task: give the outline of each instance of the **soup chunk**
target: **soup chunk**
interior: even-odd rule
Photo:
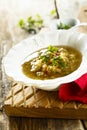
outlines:
[[[22,70],[25,75],[31,78],[35,79],[39,79],[43,80],[48,79],[52,79],[65,76],[71,73],[77,69],[79,67],[82,60],[82,56],[80,52],[73,48],[69,46],[48,46],[48,48],[40,49],[42,50],[36,51],[38,52],[38,56],[22,64]]]

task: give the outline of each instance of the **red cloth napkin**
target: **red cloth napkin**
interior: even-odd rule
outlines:
[[[86,73],[83,75],[78,79],[72,82],[61,85],[60,89],[59,90],[59,98],[63,101],[72,101],[70,100],[74,101],[78,101],[83,103],[87,103],[87,73]]]

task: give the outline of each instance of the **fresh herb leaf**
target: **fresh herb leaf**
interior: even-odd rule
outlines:
[[[31,17],[33,16],[28,17],[26,21],[25,22],[22,18],[19,22],[19,26],[23,29],[29,32],[29,33],[33,33],[31,32],[35,33],[40,30],[43,26],[44,23],[43,20],[40,15],[36,15],[36,18]]]
[[[49,55],[42,55],[41,54],[40,59],[42,59],[44,63],[45,61],[47,63],[49,60]]]
[[[48,46],[48,51],[53,52],[57,52],[58,51],[58,47],[53,46],[49,45],[51,46]]]
[[[35,21],[31,16],[27,19],[28,24],[32,26],[34,25]]]
[[[53,16],[57,15],[56,14],[56,10],[51,10],[50,14]]]
[[[21,19],[18,24],[21,28],[24,28],[25,24],[24,20],[22,19]]]

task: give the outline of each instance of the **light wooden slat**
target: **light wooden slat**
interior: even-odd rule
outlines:
[[[84,130],[83,126],[82,125],[80,120],[68,120],[54,119],[46,119],[48,118],[44,119],[40,119],[30,118],[29,119],[25,118],[15,118],[11,117],[10,120],[10,126],[11,130],[20,130],[20,126],[21,128],[21,130]]]

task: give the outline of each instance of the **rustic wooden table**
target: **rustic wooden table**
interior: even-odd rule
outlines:
[[[72,119],[74,120],[70,119],[53,119],[49,118],[51,119],[46,118],[40,119],[42,118],[32,118],[16,117],[10,117],[6,116],[6,115],[3,109],[2,110],[3,101],[5,98],[8,92],[9,92],[10,86],[11,83],[7,80],[3,71],[2,64],[2,59],[3,57],[11,47],[11,44],[10,43],[14,42],[14,39],[12,39],[12,34],[11,37],[8,33],[7,38],[8,39],[10,39],[9,45],[7,42],[9,42],[4,39],[2,39],[3,43],[1,44],[0,45],[0,109],[1,107],[0,112],[0,130],[59,130],[57,129],[62,130],[86,130],[87,128],[87,120],[82,120],[78,119],[80,120]],[[83,21],[87,22],[87,6],[83,8],[82,8],[81,12],[78,18],[79,18],[82,23]],[[83,27],[85,28],[81,28],[81,31],[87,33],[87,27]],[[26,36],[24,37],[27,37],[27,33]],[[16,44],[17,40],[15,42]],[[16,39],[17,39],[18,38],[14,38]]]

